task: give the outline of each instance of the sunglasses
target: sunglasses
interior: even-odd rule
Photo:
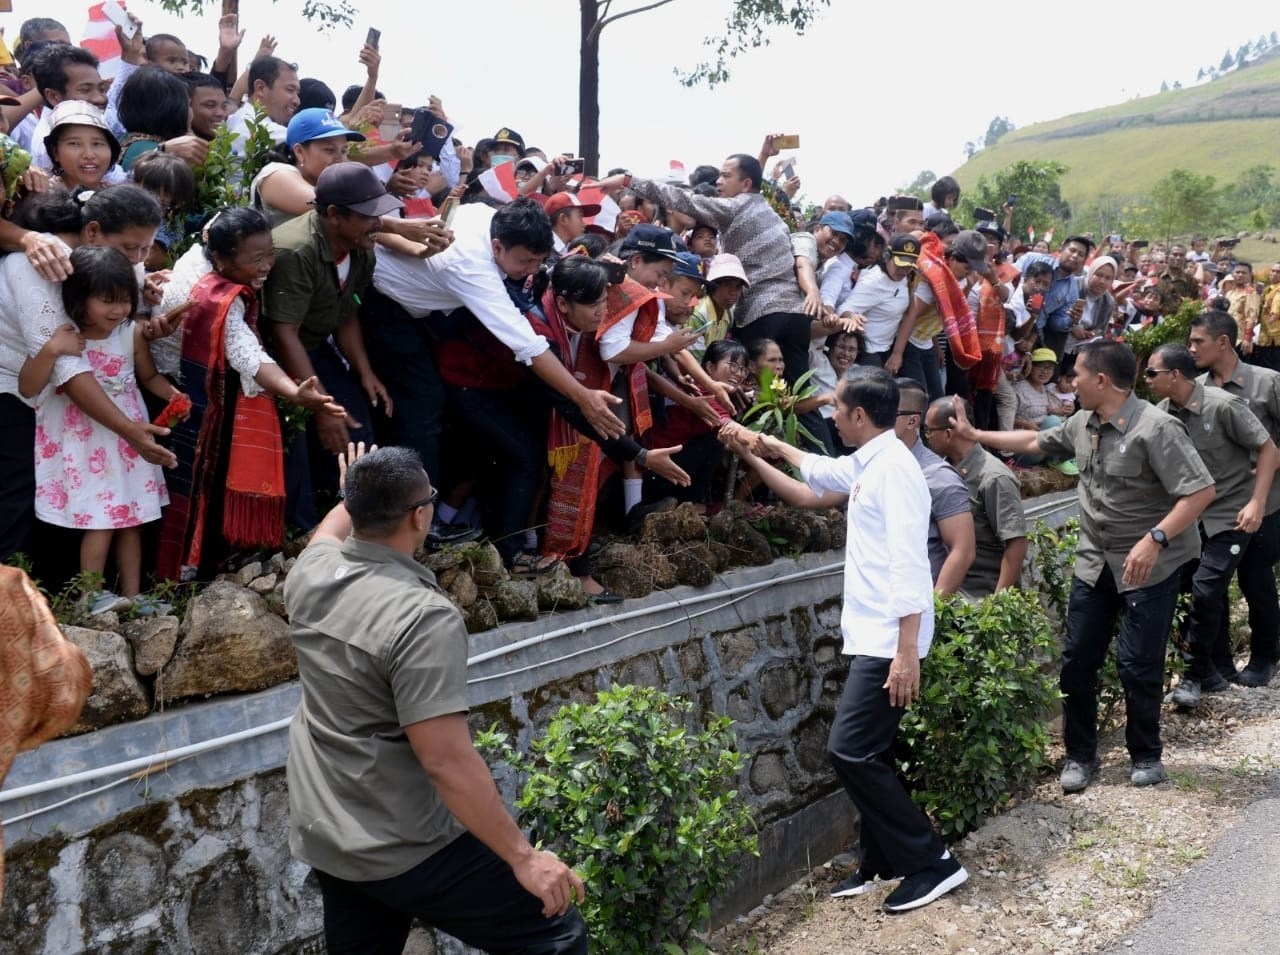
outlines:
[[[1149,380],[1153,380],[1161,374],[1173,371],[1173,369],[1153,368],[1149,367],[1145,369],[1144,374],[1145,378]]]
[[[430,494],[426,497],[407,506],[404,510],[408,512],[416,510],[417,508],[430,506],[435,504],[439,496],[438,489],[433,488]]]

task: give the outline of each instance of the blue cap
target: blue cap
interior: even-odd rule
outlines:
[[[671,230],[662,227],[644,223],[636,224],[627,234],[621,248],[624,257],[636,253],[645,253],[670,259],[676,262],[678,254],[674,234]]]
[[[844,235],[851,240],[855,238],[855,228],[852,218],[847,212],[833,211],[823,215],[819,221],[819,225],[827,226],[834,231]]]
[[[288,123],[286,143],[289,150],[297,145],[325,138],[343,137],[353,141],[363,141],[367,138],[362,134],[343,125],[331,111],[321,108],[309,108],[297,111]]]
[[[672,277],[681,276],[693,278],[705,283],[705,277],[702,270],[702,257],[689,252],[678,252],[672,273]]]

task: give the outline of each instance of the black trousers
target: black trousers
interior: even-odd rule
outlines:
[[[1127,715],[1126,744],[1133,761],[1159,759],[1162,753],[1159,725],[1165,653],[1182,574],[1178,571],[1156,584],[1121,593],[1108,565],[1092,587],[1075,576],[1069,600],[1060,687],[1064,695],[1064,738],[1067,757],[1085,763],[1097,756],[1097,677],[1108,651],[1118,618],[1119,630],[1116,642],[1117,669],[1124,689]]]
[[[488,952],[530,955],[584,955],[588,952],[586,927],[576,907],[560,917],[543,917],[540,901],[520,885],[509,866],[468,832],[405,874],[391,879],[352,883],[314,869],[322,891],[326,944],[329,955],[401,955],[415,917],[475,948]]]
[[[890,706],[888,692],[884,687],[892,660],[860,655],[851,657],[849,674],[836,711],[827,746],[829,760],[859,812],[863,872],[887,877],[911,875],[931,865],[941,857],[945,847],[924,813],[913,801],[897,776],[891,754],[904,708]]]
[[[35,416],[33,410],[14,395],[0,393],[0,561],[6,561],[14,554],[27,548],[27,539],[35,520],[34,500],[36,487],[34,461]]]
[[[1250,538],[1236,572],[1241,592],[1247,603],[1251,638],[1251,661],[1274,662],[1280,659],[1280,599],[1277,594],[1275,566],[1280,557],[1280,510],[1264,518],[1259,530]],[[1228,598],[1224,592],[1221,623],[1213,651],[1214,664],[1228,677],[1236,673],[1231,643]]]
[[[1200,560],[1190,562],[1184,570],[1183,590],[1189,591],[1191,595],[1188,624],[1190,658],[1187,675],[1194,680],[1205,679],[1216,666],[1215,648],[1223,632],[1229,632],[1229,606],[1228,593],[1230,582],[1248,547],[1251,536],[1243,531],[1227,530],[1203,540]],[[1234,672],[1234,662],[1227,647],[1229,665]]]

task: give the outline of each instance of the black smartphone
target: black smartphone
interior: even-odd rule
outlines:
[[[1130,243],[1134,249],[1140,249],[1145,248],[1149,246],[1149,242],[1146,240],[1135,240]]]
[[[366,44],[377,50],[379,47],[381,33],[379,29],[373,28],[369,28],[367,33]]]
[[[555,171],[557,176],[565,176],[583,173],[585,169],[585,159],[580,157],[578,158],[573,158],[566,162],[557,164]]]
[[[1017,194],[1009,194],[1007,200],[1007,204],[1011,207],[1016,206],[1017,200]]]

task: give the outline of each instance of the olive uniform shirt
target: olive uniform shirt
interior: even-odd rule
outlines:
[[[969,595],[983,597],[993,593],[999,580],[1001,564],[1008,541],[1027,536],[1025,513],[1022,507],[1020,482],[1010,468],[980,445],[976,444],[956,466],[968,491],[968,499],[974,520],[975,542],[975,557],[961,588]]]
[[[465,830],[448,810],[411,747],[403,727],[424,720],[466,711],[467,634],[460,614],[437,587],[432,572],[391,548],[352,537],[340,544],[325,539],[308,545],[287,578],[284,594],[302,689],[302,700],[290,726],[287,783],[290,805],[289,843],[292,855],[325,873],[349,881],[383,880],[403,874],[463,834]]]
[[[1236,366],[1230,378],[1220,383],[1213,381],[1208,371],[1200,376],[1196,383],[1215,387],[1242,398],[1248,403],[1250,409],[1262,424],[1274,442],[1280,443],[1280,372],[1238,360]],[[1273,483],[1266,507],[1266,514],[1270,515],[1280,509],[1280,480]]]
[[[1200,517],[1207,538],[1235,528],[1239,512],[1252,498],[1255,479],[1251,463],[1259,448],[1269,440],[1268,432],[1249,408],[1245,400],[1219,389],[1197,383],[1185,406],[1177,408],[1168,397],[1159,403],[1159,408],[1173,415],[1183,422],[1196,449],[1216,484],[1216,496]]]
[[[1192,275],[1185,271],[1176,277],[1167,269],[1159,275],[1159,284],[1167,299],[1165,306],[1165,312],[1172,315],[1184,301],[1200,299],[1200,287]]]
[[[356,248],[350,252],[351,266],[345,283],[339,284],[338,271],[324,229],[316,212],[312,211],[287,221],[271,231],[276,259],[263,289],[263,316],[271,322],[298,325],[301,344],[310,352],[335,332],[344,317],[357,311],[361,296],[372,280],[375,262],[374,252]]]
[[[931,499],[931,507],[928,538],[928,547],[932,578],[936,582],[940,572],[949,555],[949,550],[942,536],[938,522],[969,511],[970,507],[967,490],[958,472],[946,461],[924,445],[923,440],[918,440],[910,449],[924,475]]]
[[[1105,566],[1110,568],[1119,592],[1137,589],[1123,582],[1123,566],[1130,549],[1165,517],[1176,501],[1214,484],[1181,422],[1131,392],[1110,422],[1103,423],[1095,412],[1079,412],[1060,425],[1038,433],[1039,450],[1049,455],[1076,459],[1080,474],[1081,527],[1073,574],[1091,587],[1096,585]],[[1144,587],[1160,583],[1201,552],[1198,528],[1193,523],[1158,552],[1156,562]]]

